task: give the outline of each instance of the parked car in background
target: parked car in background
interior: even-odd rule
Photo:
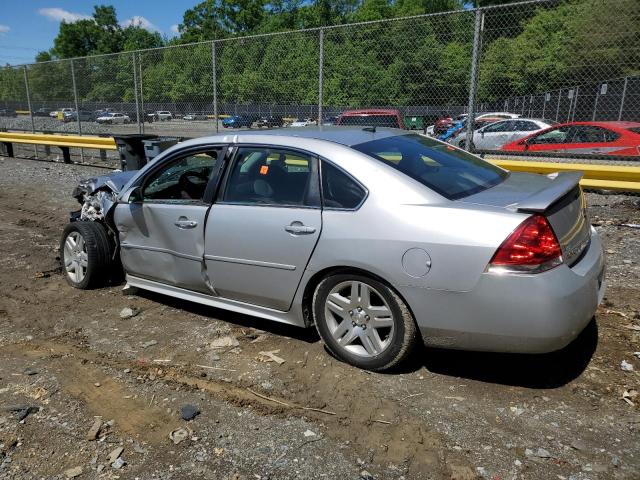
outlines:
[[[284,123],[283,118],[280,116],[269,115],[271,116],[264,116],[258,119],[255,125],[259,128],[265,127],[267,128],[282,127]]]
[[[97,123],[106,124],[126,124],[131,122],[130,117],[122,113],[114,112],[109,112],[98,118],[96,120]]]
[[[466,114],[460,114],[454,117],[450,115],[446,115],[436,119],[433,124],[428,126],[426,130],[426,134],[433,136],[438,136],[444,134],[448,129],[452,127],[454,123],[458,123],[466,119],[468,115]]]
[[[158,121],[169,121],[173,119],[173,116],[171,112],[167,111],[157,111],[153,114],[155,115],[155,120]]]
[[[204,113],[189,113],[185,115],[184,114],[183,119],[188,121],[203,120],[207,120],[208,116]]]
[[[347,110],[340,115],[336,121],[336,125],[345,126],[350,126],[354,125],[361,126],[379,127],[404,128],[404,125],[400,111],[396,109],[364,109],[360,110]]]
[[[314,122],[311,118],[307,118],[305,119],[298,119],[294,121],[289,124],[289,127],[293,127],[296,128],[309,126],[314,124]]]
[[[475,115],[475,119],[491,118],[504,119],[512,119],[521,117],[522,115],[508,112],[486,112],[484,113],[480,113]]]
[[[62,233],[59,251],[67,283],[81,290],[104,283],[117,264],[122,266],[128,286],[299,327],[315,326],[330,353],[365,370],[388,370],[408,358],[420,340],[438,347],[538,354],[560,349],[575,339],[590,322],[605,292],[603,247],[598,233],[587,220],[579,172],[563,172],[553,177],[507,171],[466,152],[407,130],[356,127],[346,128],[277,129],[198,138],[175,145],[138,171],[118,172],[85,180],[73,192],[81,206]]]
[[[456,136],[461,134],[466,131],[467,125],[469,118],[468,117],[463,120],[456,122],[443,134],[438,136],[438,139],[443,141],[452,142]],[[474,119],[473,129],[475,130],[480,128],[484,126],[495,122],[501,120],[497,118],[485,117],[486,118],[478,119]]]
[[[94,116],[94,112],[84,110],[80,110],[79,114],[74,110],[70,112],[64,112],[63,115],[62,121],[66,123],[76,121],[78,121],[78,116],[81,122],[86,121],[93,121],[95,117]]]
[[[225,128],[251,128],[254,122],[258,120],[257,116],[251,115],[235,115],[224,119],[223,118],[222,125]]]
[[[325,117],[323,121],[322,120],[322,125],[330,126],[335,125],[336,125],[337,119],[339,117],[335,116],[328,116],[330,117]]]
[[[503,145],[502,150],[517,152],[527,152],[610,155],[631,156],[640,156],[640,122],[612,121],[603,121],[601,122],[574,122],[557,125],[519,140]]]
[[[505,144],[545,129],[558,123],[550,120],[521,118],[516,119],[500,120],[481,127],[474,131],[472,141],[470,147],[475,150],[498,150]],[[450,139],[450,143],[461,148],[466,148],[467,144],[466,131],[464,130]],[[476,120],[480,122],[491,117],[486,117]]]
[[[53,111],[49,108],[45,107],[40,108],[33,111],[33,116],[38,117],[49,117],[52,112]]]
[[[73,112],[75,108],[66,107],[64,108],[60,108],[48,114],[52,117],[60,119],[63,119],[65,113]]]
[[[0,109],[0,117],[17,117],[17,113],[16,110],[12,109],[2,108],[4,109]]]
[[[107,115],[107,114],[112,112],[113,110],[109,108],[107,108],[103,109],[95,110],[92,114],[92,120],[95,121],[100,117]]]

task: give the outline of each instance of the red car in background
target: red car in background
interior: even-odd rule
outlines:
[[[574,122],[557,125],[513,142],[503,145],[501,149],[505,151],[522,152],[566,153],[628,156],[640,156],[640,123],[636,122],[614,121],[603,121],[599,122]]]
[[[362,110],[348,110],[342,113],[336,120],[336,125],[347,126],[355,125],[360,126],[381,127],[404,128],[402,116],[399,110],[395,109],[364,109]]]

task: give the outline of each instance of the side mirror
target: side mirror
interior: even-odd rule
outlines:
[[[122,197],[122,201],[130,204],[133,203],[142,203],[142,190],[140,186],[135,186],[127,190]]]

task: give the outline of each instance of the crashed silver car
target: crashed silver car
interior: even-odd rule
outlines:
[[[128,285],[232,311],[301,327],[315,326],[330,353],[365,370],[387,370],[403,360],[419,340],[437,347],[510,352],[548,352],[564,347],[588,325],[605,291],[602,241],[589,223],[577,173],[562,173],[546,176],[509,172],[443,142],[402,130],[375,128],[315,127],[304,129],[249,132],[200,138],[175,145],[139,171],[115,173],[81,183],[73,193],[83,206],[64,230],[60,247],[67,281],[79,289],[99,285],[110,268],[121,263]]]

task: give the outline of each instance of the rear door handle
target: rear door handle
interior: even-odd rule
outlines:
[[[289,225],[284,227],[285,231],[295,235],[310,234],[314,233],[317,229],[314,227],[306,226],[299,222],[294,222]]]
[[[196,227],[198,223],[196,222],[198,221],[189,220],[183,217],[181,217],[173,224],[177,227],[181,229],[191,229]]]

